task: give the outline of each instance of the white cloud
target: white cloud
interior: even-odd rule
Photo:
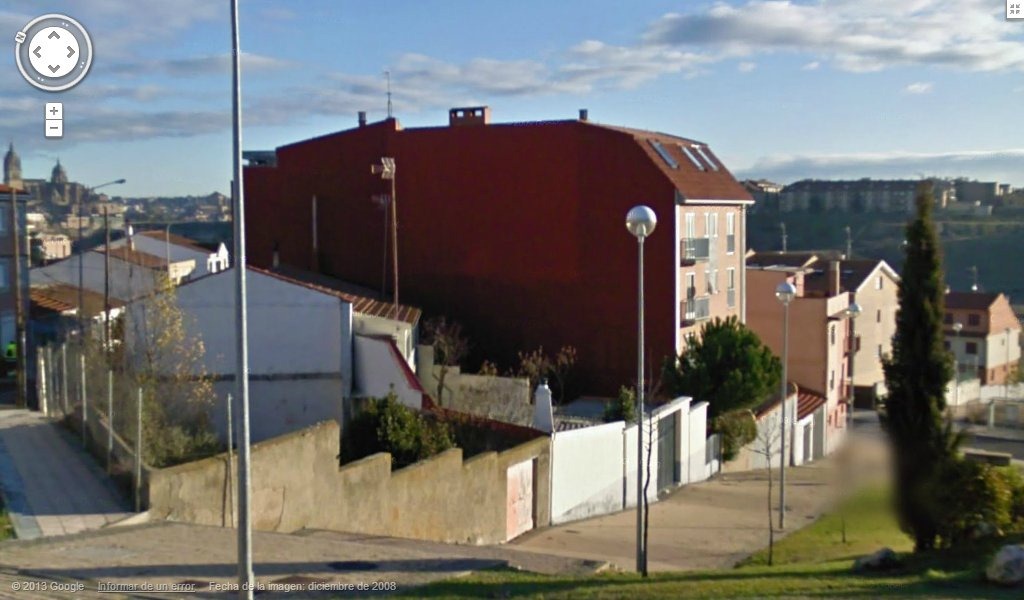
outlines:
[[[651,25],[643,38],[645,43],[681,47],[695,47],[731,56],[747,56],[767,52],[787,51],[811,54],[818,60],[827,60],[844,70],[859,72],[879,70],[899,65],[940,65],[975,71],[1024,70],[1024,44],[1017,29],[1006,27],[1001,14],[1002,6],[988,0],[912,0],[897,2],[886,0],[821,0],[800,4],[786,0],[752,0],[736,5],[718,3],[706,10],[684,14],[668,14]]]
[[[757,64],[753,62],[747,61],[742,61],[737,66],[737,70],[742,73],[748,73],[753,71],[757,68]]]
[[[911,94],[923,94],[930,93],[933,88],[933,84],[930,82],[915,82],[907,85],[904,89],[905,92]]]
[[[1024,147],[993,150],[968,150],[934,153],[901,151],[816,155],[773,155],[762,157],[748,167],[733,169],[737,177],[763,177],[785,182],[806,178],[851,178],[872,177],[915,178],[923,174],[931,176],[966,176],[1022,184],[1019,166],[1024,158]]]
[[[802,70],[809,71],[818,70],[822,64],[818,61],[811,61],[803,66]]]

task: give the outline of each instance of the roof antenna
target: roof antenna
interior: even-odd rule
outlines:
[[[393,116],[392,94],[391,89],[391,81],[390,70],[386,70],[384,73],[386,77],[387,87],[387,115],[390,120]]]

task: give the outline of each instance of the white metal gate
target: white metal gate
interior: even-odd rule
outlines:
[[[533,528],[534,524],[533,503],[533,484],[534,472],[532,459],[509,466],[507,473],[507,540],[510,540]]]

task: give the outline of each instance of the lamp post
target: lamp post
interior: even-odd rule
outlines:
[[[644,246],[645,238],[652,234],[656,226],[657,218],[653,210],[647,206],[639,205],[630,209],[626,216],[626,229],[638,240],[638,312],[637,383],[637,498],[636,547],[636,568],[643,576],[647,576],[647,556],[643,533],[644,513],[643,482],[643,428],[644,406]]]
[[[955,334],[955,343],[953,347],[954,371],[955,395],[955,402],[958,407],[960,403],[960,397],[959,374],[960,369],[958,356],[959,350],[959,342],[960,334],[963,328],[963,324],[960,322],[956,322],[951,326]]]
[[[1011,328],[1005,328],[1006,340],[1006,366],[1004,369],[1004,400],[1009,400],[1009,380],[1011,372]]]
[[[84,246],[84,233],[82,207],[84,200],[86,200],[99,189],[110,186],[123,184],[127,181],[122,178],[88,188],[84,199],[80,199],[78,203],[78,226],[77,230],[78,236],[79,253],[78,262],[78,329],[81,340],[84,340]],[[105,248],[105,252],[109,252],[109,248]],[[109,317],[109,314],[104,314],[105,318]]]
[[[849,320],[849,337],[848,344],[849,348],[848,355],[848,369],[849,381],[847,394],[848,422],[847,434],[852,433],[854,421],[853,417],[853,413],[855,393],[855,373],[854,373],[856,346],[856,339],[854,326],[856,318],[862,313],[861,307],[856,302],[852,302],[846,310],[846,314]]]
[[[796,287],[787,280],[779,284],[775,291],[776,298],[783,304],[783,341],[781,395],[782,418],[781,439],[780,470],[780,494],[779,517],[779,529],[784,529],[785,523],[785,479],[787,423],[788,417],[787,405],[788,395],[788,349],[789,341],[788,336],[789,304],[796,295]]]
[[[254,575],[253,571],[250,466],[250,419],[249,411],[247,307],[246,285],[247,265],[246,256],[244,182],[242,164],[242,150],[241,59],[239,25],[239,0],[231,0],[232,72],[232,102],[233,230],[235,257],[235,339],[236,345],[235,360],[235,393],[240,405],[240,418],[238,466],[238,522],[237,527],[238,597],[243,600],[252,600],[254,593]]]

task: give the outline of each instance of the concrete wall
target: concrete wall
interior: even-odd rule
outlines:
[[[302,380],[253,380],[249,381],[250,401],[250,433],[252,441],[258,442],[301,429],[329,419],[334,419],[343,424],[344,420],[343,404],[345,396],[342,381],[339,377]],[[227,440],[226,417],[226,405],[228,393],[237,397],[234,380],[221,380],[213,383],[218,400],[210,409],[211,425],[221,442]],[[233,406],[233,416],[235,420],[234,431],[238,431],[239,404]]]
[[[358,334],[354,337],[357,360],[354,368],[355,386],[354,394],[360,397],[384,397],[393,391],[401,403],[407,407],[419,410],[423,402],[423,389],[411,368],[404,360],[391,338],[366,337]]]
[[[330,421],[252,446],[252,511],[255,530],[289,532],[304,529],[323,529],[452,543],[492,544],[507,541],[506,504],[508,466],[534,460],[534,527],[549,524],[550,439],[542,437],[502,453],[485,453],[463,462],[461,450],[455,449],[392,473],[390,454],[377,454],[339,468],[337,460],[340,437],[337,423]],[[232,523],[226,475],[227,460],[223,455],[188,464],[151,472],[148,498],[151,513],[159,518],[208,525]]]
[[[445,389],[440,402],[442,406],[461,412],[524,426],[532,426],[533,408],[530,396],[529,381],[525,378],[490,376],[462,373],[459,366],[449,366],[445,376]],[[425,391],[437,400],[437,389],[442,367],[433,363],[433,347],[420,344],[417,348],[417,375]]]
[[[560,523],[623,510],[624,482],[623,478],[624,466],[624,422],[618,421],[597,426],[561,432],[552,436],[552,474],[551,513],[552,523]]]

